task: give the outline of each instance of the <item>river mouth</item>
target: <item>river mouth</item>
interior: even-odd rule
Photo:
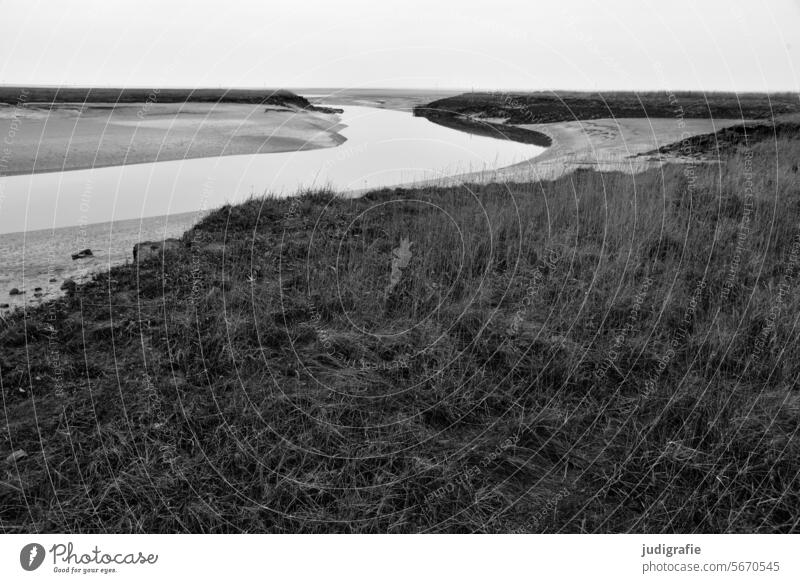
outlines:
[[[88,277],[95,271],[130,259],[132,246],[138,241],[162,239],[180,235],[208,210],[254,196],[292,196],[304,190],[327,188],[340,193],[357,193],[377,188],[441,179],[455,175],[500,168],[530,159],[545,151],[543,147],[468,133],[441,126],[402,111],[347,105],[335,125],[344,142],[335,147],[274,153],[222,156],[5,177],[0,179],[3,202],[0,224],[0,297],[15,287],[26,293],[0,300],[11,308],[54,297],[65,278]],[[92,249],[95,257],[73,261],[71,254],[86,248]]]

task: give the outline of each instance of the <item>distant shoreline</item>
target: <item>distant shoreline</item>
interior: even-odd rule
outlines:
[[[414,109],[416,115],[453,117],[478,116],[491,119],[503,119],[505,124],[518,125],[569,122],[612,118],[767,119],[783,114],[800,113],[800,104],[795,94],[755,94],[678,92],[663,91],[659,92],[473,92],[444,98]]]
[[[182,103],[186,102],[207,103],[227,103],[292,105],[303,108],[311,107],[310,101],[301,96],[286,89],[222,89],[202,88],[196,89],[146,88],[48,87],[9,86],[0,88],[0,103],[15,104],[19,102],[22,94],[25,102],[52,103],[107,103],[124,104],[154,102],[163,103]]]

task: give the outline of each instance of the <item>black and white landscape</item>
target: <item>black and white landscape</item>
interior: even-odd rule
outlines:
[[[792,533],[800,531],[800,84],[800,9],[796,3],[568,2],[550,6],[523,2],[285,3],[81,2],[0,3],[0,533]]]

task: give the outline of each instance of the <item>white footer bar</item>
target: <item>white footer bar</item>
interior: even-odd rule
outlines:
[[[463,582],[654,581],[800,581],[800,538],[796,535],[381,535],[370,536],[340,535],[315,536],[305,535],[0,535],[0,581],[148,581],[218,581],[237,583],[248,581],[379,582],[454,581]]]

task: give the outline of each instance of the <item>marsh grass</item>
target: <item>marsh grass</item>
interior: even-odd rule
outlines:
[[[215,211],[183,236],[184,248],[144,263],[121,266],[52,305],[13,316],[2,328],[3,458],[23,448],[28,457],[6,462],[0,476],[0,526],[6,532],[698,532],[790,532],[798,529],[800,450],[798,443],[798,250],[799,221],[798,140],[783,140],[776,159],[774,143],[733,152],[719,165],[666,166],[636,175],[580,171],[553,181],[377,191],[350,201],[323,190],[292,200],[255,199]],[[405,237],[413,257],[388,293],[393,251]]]
[[[509,124],[545,123],[605,118],[679,117],[686,118],[733,119],[773,119],[777,116],[800,112],[800,101],[795,93],[749,93],[688,91],[594,92],[559,91],[535,92],[473,92],[447,97],[414,108],[414,113],[440,123],[457,123],[459,116],[479,115],[490,118],[505,118]]]

